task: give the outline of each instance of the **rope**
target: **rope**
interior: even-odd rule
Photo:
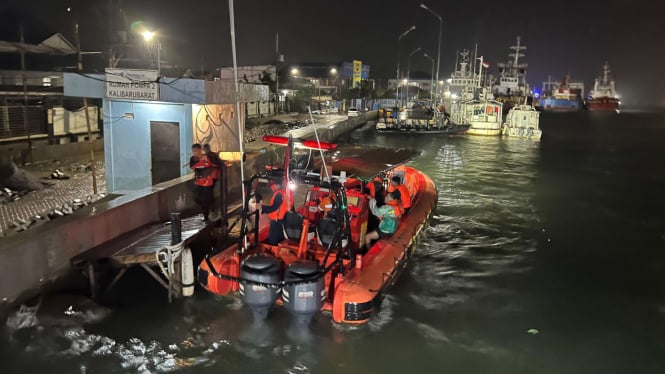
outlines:
[[[314,133],[316,138],[320,153],[322,162],[325,172],[327,178],[329,182],[332,182],[325,162],[325,158],[323,152],[321,148],[321,144],[319,136],[317,131],[317,127],[314,121],[310,106],[307,107],[309,113],[311,124],[312,125],[314,129]]]
[[[172,279],[175,272],[175,262],[182,254],[184,247],[183,242],[173,245],[168,245],[160,249],[156,253],[156,260],[159,267],[163,275],[168,279]],[[163,266],[165,262],[166,266]]]

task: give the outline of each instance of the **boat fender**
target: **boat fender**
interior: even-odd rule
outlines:
[[[182,293],[184,297],[191,297],[194,293],[194,271],[193,260],[191,251],[189,247],[185,247],[182,252],[181,257],[182,288]]]

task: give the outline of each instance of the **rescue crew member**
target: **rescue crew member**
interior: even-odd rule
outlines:
[[[328,214],[333,208],[335,201],[334,196],[331,192],[321,198],[319,204],[318,209],[324,213],[324,216]]]
[[[390,192],[385,196],[386,204],[379,207],[375,199],[370,200],[369,205],[371,211],[380,221],[377,229],[365,235],[365,247],[367,251],[370,248],[372,240],[378,240],[379,238],[391,236],[397,230],[398,219],[395,213],[395,207],[389,203],[395,199],[395,192]]]
[[[204,222],[208,222],[211,208],[214,198],[213,184],[214,184],[212,173],[215,167],[219,165],[214,164],[207,155],[203,153],[201,145],[197,143],[192,146],[192,151],[193,155],[190,159],[190,168],[195,172],[194,181],[194,199],[197,204],[201,208]]]
[[[366,191],[372,199],[376,199],[379,205],[383,205],[384,201],[384,195],[385,193],[383,184],[383,180],[377,176],[371,180],[365,185]]]
[[[386,201],[386,204],[391,206],[395,209],[395,214],[398,218],[402,217],[405,213],[405,211],[403,205],[401,201],[401,194],[399,190],[395,190],[391,192],[392,196],[392,198],[390,201]]]
[[[404,214],[408,213],[412,204],[411,201],[410,194],[408,189],[405,185],[401,183],[401,179],[397,176],[393,176],[391,179],[391,185],[388,191],[392,191],[396,190],[400,192],[400,199],[402,206],[404,210]]]
[[[220,178],[221,174],[221,167],[224,166],[224,162],[219,158],[219,154],[216,152],[212,152],[209,144],[203,145],[203,149],[205,153],[214,165],[217,165],[217,167],[214,167],[212,172],[213,182],[214,186]]]
[[[288,195],[288,206],[287,203],[287,191],[282,187],[282,183],[279,179],[272,183],[271,188],[273,192],[269,205],[265,205],[261,203],[261,210],[263,214],[267,214],[270,220],[270,224],[268,244],[272,245],[276,245],[284,239],[283,224],[284,215],[294,206],[293,195],[289,190]]]

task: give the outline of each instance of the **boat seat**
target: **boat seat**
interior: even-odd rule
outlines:
[[[319,244],[327,248],[333,240],[337,231],[338,225],[337,221],[332,218],[322,218],[317,225],[316,229],[316,233]],[[346,247],[348,243],[348,239],[342,239],[342,247]]]
[[[333,240],[335,235],[337,231],[338,224],[336,220],[331,218],[323,218],[318,221],[316,232],[319,243],[324,247],[328,247]]]
[[[301,237],[304,217],[300,213],[294,212],[287,212],[284,218],[283,223],[284,236],[289,240],[299,242]]]

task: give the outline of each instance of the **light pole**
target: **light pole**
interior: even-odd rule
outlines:
[[[406,80],[407,82],[405,99],[408,103],[408,97],[410,89],[410,63],[411,57],[422,49],[423,48],[419,47],[409,53],[407,60],[407,76]]]
[[[438,47],[436,67],[436,79],[437,83],[439,81],[440,59],[441,50],[442,36],[442,27],[443,29],[442,17],[426,5],[422,3],[421,2],[420,7],[427,11],[436,17],[439,21],[439,34]]]
[[[160,40],[156,38],[156,32],[147,30],[142,33],[143,38],[146,43],[151,43],[155,38],[156,40],[155,44],[157,51],[157,63],[158,77],[161,77],[161,44]]]
[[[396,99],[401,101],[400,99],[399,92],[399,88],[401,83],[400,70],[400,45],[401,47],[400,41],[408,34],[412,31],[415,30],[416,26],[412,24],[412,26],[401,34],[399,35],[398,39],[397,58],[398,56],[397,65],[397,74]]]
[[[432,66],[431,78],[430,91],[430,99],[432,107],[434,107],[433,97],[435,89],[434,82],[434,67],[435,61],[433,57],[426,53],[423,53],[423,56],[431,60]]]

